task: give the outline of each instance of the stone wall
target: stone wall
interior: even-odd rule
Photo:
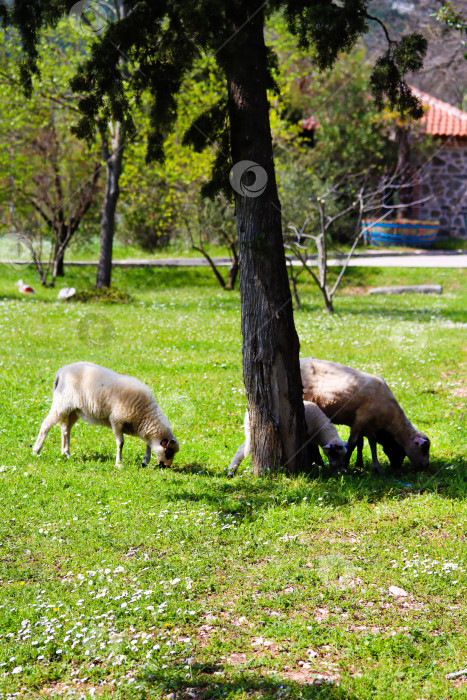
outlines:
[[[421,184],[420,191],[421,198],[432,195],[432,199],[419,205],[419,211],[417,217],[422,220],[435,220],[440,222],[440,234],[461,237],[467,237],[467,139],[459,140],[442,145],[434,157],[420,167]]]

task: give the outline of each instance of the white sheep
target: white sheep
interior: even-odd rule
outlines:
[[[370,444],[374,470],[381,471],[376,450],[376,443],[381,442],[393,465],[401,465],[406,454],[416,468],[426,468],[429,463],[430,440],[426,435],[415,428],[410,422],[383,378],[333,362],[311,358],[300,360],[302,381],[305,399],[315,402],[333,423],[349,425],[351,429],[347,447],[347,460],[349,460],[353,450],[358,443],[362,444],[362,438],[367,437]]]
[[[344,466],[346,462],[346,456],[347,450],[346,443],[341,440],[333,424],[319,408],[315,403],[308,401],[304,401],[305,422],[307,426],[309,442],[321,446],[329,461],[330,467],[337,469]],[[227,472],[228,476],[233,476],[236,472],[240,463],[250,454],[251,444],[251,436],[249,415],[247,410],[244,417],[244,425],[245,441],[237,450],[230,464]]]
[[[136,378],[118,373],[90,362],[78,362],[63,367],[57,371],[53,387],[53,402],[49,413],[43,422],[33,450],[33,454],[39,454],[48,433],[52,426],[59,423],[61,427],[62,443],[62,454],[70,457],[70,431],[75,422],[80,418],[91,424],[110,427],[114,434],[117,445],[116,465],[120,464],[125,434],[139,436],[146,444],[143,466],[148,465],[151,457],[151,450],[156,453],[160,466],[171,466],[174,455],[179,449],[179,445],[172,432],[169,421],[162,412],[150,389]]]

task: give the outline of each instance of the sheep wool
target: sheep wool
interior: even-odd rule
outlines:
[[[57,371],[53,387],[53,402],[49,413],[42,425],[33,450],[33,454],[39,454],[49,431],[54,424],[60,424],[62,436],[62,453],[69,457],[70,432],[73,425],[80,418],[91,424],[110,427],[114,434],[117,446],[116,464],[120,464],[124,440],[123,435],[134,435],[145,441],[146,447],[143,465],[147,466],[151,457],[151,451],[155,452],[161,466],[171,466],[174,455],[179,449],[179,445],[172,432],[169,421],[163,413],[150,389],[136,378],[118,373],[90,362],[77,362],[63,367]]]
[[[327,457],[331,468],[338,469],[345,465],[347,449],[346,443],[342,441],[337,432],[335,427],[331,421],[320,409],[317,405],[309,401],[304,401],[305,420],[307,427],[309,441],[322,447],[323,451]],[[244,417],[244,425],[245,441],[237,450],[228,468],[228,476],[233,476],[236,472],[240,463],[250,454],[251,446],[251,436],[249,415],[247,410]]]

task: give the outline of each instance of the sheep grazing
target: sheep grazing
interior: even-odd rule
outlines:
[[[347,450],[346,443],[341,440],[333,424],[318,407],[316,404],[309,401],[304,401],[305,420],[307,427],[310,442],[321,446],[329,461],[330,467],[336,469],[343,467],[346,463],[346,458]],[[250,454],[251,444],[250,424],[248,411],[246,411],[244,418],[244,423],[245,441],[237,450],[229,466],[227,474],[231,477],[235,474],[240,463]]]
[[[117,444],[116,466],[121,462],[124,434],[140,437],[146,444],[143,466],[148,466],[152,450],[156,455],[160,466],[171,466],[175,454],[179,449],[179,445],[172,433],[169,421],[162,412],[150,389],[136,378],[121,374],[89,362],[78,362],[63,367],[57,371],[53,387],[53,402],[49,413],[43,422],[33,450],[33,454],[39,454],[49,431],[53,425],[60,423],[62,438],[62,454],[70,457],[70,431],[75,422],[80,418],[91,424],[111,427]]]
[[[374,469],[380,472],[381,468],[377,458],[376,443],[380,442],[389,458],[392,466],[400,467],[405,456],[408,456],[414,467],[425,469],[429,463],[430,440],[425,434],[417,430],[409,421],[383,378],[336,363],[313,358],[301,359],[301,374],[305,399],[315,402],[319,407],[335,424],[347,424],[351,429],[347,447],[347,461],[360,438],[367,437],[370,444]]]

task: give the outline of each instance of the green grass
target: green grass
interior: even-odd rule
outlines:
[[[374,476],[369,471],[335,475],[323,472],[309,478],[254,479],[247,461],[232,481],[224,476],[231,457],[241,440],[245,401],[242,383],[239,294],[220,291],[208,270],[145,269],[113,272],[115,288],[131,296],[129,304],[56,302],[57,290],[39,288],[31,268],[20,275],[38,291],[34,297],[20,296],[14,285],[19,273],[3,267],[0,271],[0,470],[0,697],[200,698],[249,698],[404,699],[465,697],[465,677],[451,682],[445,675],[467,667],[465,538],[467,534],[466,479],[467,272],[452,270],[384,270],[351,268],[336,302],[337,314],[328,318],[314,289],[302,287],[303,311],[295,314],[304,356],[312,354],[383,374],[412,421],[432,438],[432,463],[425,473],[403,472]],[[30,448],[50,405],[54,372],[63,364],[84,358],[136,376],[151,385],[182,446],[172,469],[140,468],[144,445],[139,439],[126,439],[122,468],[115,468],[115,442],[110,431],[78,423],[73,429],[71,459],[61,457],[59,427],[53,428],[38,459]],[[369,297],[361,293],[367,285],[443,283],[444,295]],[[67,271],[65,284],[85,291],[94,283],[94,269]],[[398,599],[388,592],[390,585],[404,589],[408,595]]]

